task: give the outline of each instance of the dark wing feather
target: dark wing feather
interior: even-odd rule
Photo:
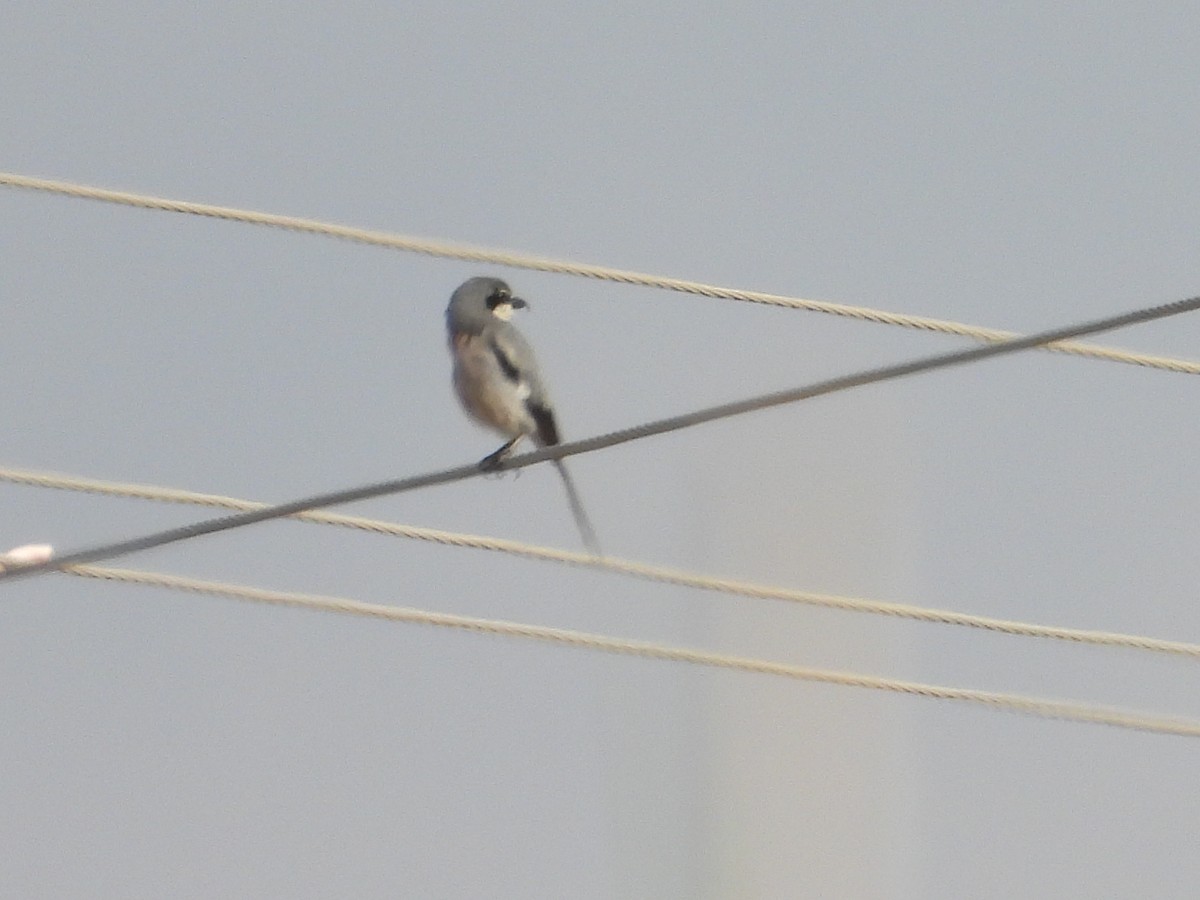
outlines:
[[[537,440],[542,446],[549,446],[558,444],[560,439],[555,418],[552,410],[545,406],[534,402],[531,400],[526,402],[526,407],[534,419],[538,429]]]
[[[521,381],[521,372],[508,355],[505,350],[493,335],[489,342],[491,348],[504,375],[513,383],[517,383]]]

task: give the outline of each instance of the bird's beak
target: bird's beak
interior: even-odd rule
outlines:
[[[528,307],[529,305],[524,299],[514,296],[512,296],[509,302],[514,309],[523,309]]]

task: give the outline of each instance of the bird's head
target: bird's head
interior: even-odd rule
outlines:
[[[528,307],[526,301],[514,295],[508,285],[502,280],[490,277],[476,277],[468,280],[458,287],[453,294],[446,312],[448,324],[452,330],[463,332],[477,332],[486,326],[493,318],[508,322],[515,310]]]

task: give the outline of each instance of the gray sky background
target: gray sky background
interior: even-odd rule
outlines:
[[[0,168],[1027,331],[1191,295],[1200,290],[1199,14],[1180,4],[610,4],[590,10],[542,2],[309,6],[50,2],[9,8],[0,41]],[[11,897],[1192,897],[1200,876],[1197,744],[1188,740],[1033,719],[952,704],[53,576],[6,585],[0,616],[0,884]],[[3,241],[0,462],[272,501],[469,462],[495,447],[452,403],[441,313],[453,287],[480,270],[504,275],[534,307],[524,319],[572,437],[962,345],[954,339],[579,279],[473,266],[231,224],[4,190],[0,196]],[[1047,354],[1028,354],[741,418],[580,458],[572,465],[608,553],[713,573],[1002,617],[1198,640],[1195,453],[1200,435],[1185,376]],[[836,669],[1200,716],[1194,663],[719,597],[513,559],[288,523],[271,523],[129,558],[122,565],[704,647]],[[382,518],[577,548],[579,542],[551,468],[353,506]],[[196,510],[1,486],[0,546],[45,539],[64,550],[207,517]],[[1104,336],[1101,342],[1198,359],[1200,321],[1193,316]]]

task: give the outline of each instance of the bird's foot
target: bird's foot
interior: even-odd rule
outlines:
[[[508,454],[506,447],[501,449],[483,458],[478,464],[478,468],[484,473],[497,478],[504,478],[505,472],[500,470],[500,466]]]
[[[485,457],[478,463],[478,467],[482,472],[496,475],[498,477],[503,477],[504,472],[499,470],[502,463],[512,452],[520,438],[516,438],[500,447],[499,449]]]

